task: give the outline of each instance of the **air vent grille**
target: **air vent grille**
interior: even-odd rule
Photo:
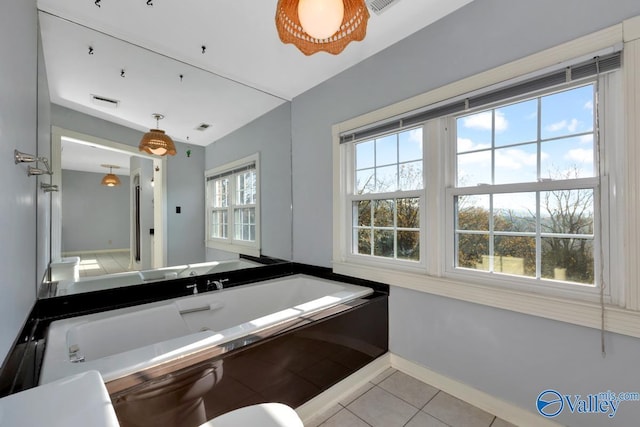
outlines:
[[[374,11],[378,16],[385,11],[394,4],[401,0],[366,0],[366,3],[370,10]]]
[[[212,125],[205,123],[201,123],[200,125],[196,127],[196,130],[200,131],[204,131],[208,129]]]
[[[92,94],[91,96],[91,100],[94,104],[105,107],[112,108],[117,108],[119,104],[119,101],[101,96]]]

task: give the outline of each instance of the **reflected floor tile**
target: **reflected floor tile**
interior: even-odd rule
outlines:
[[[405,425],[418,411],[418,409],[379,387],[374,387],[346,407],[360,418],[375,427],[400,427]]]
[[[495,416],[441,391],[422,409],[427,413],[447,424],[458,427],[489,427]]]
[[[402,372],[397,371],[378,384],[379,386],[414,406],[420,409],[440,391],[437,388],[433,387]]]

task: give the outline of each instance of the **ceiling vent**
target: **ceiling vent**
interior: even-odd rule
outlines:
[[[119,102],[120,101],[111,99],[101,96],[92,94],[91,99],[92,103],[103,107],[112,108],[117,108],[119,104]]]
[[[366,0],[366,3],[370,10],[374,11],[378,15],[382,14],[385,11],[394,4],[401,0]]]
[[[208,129],[211,125],[206,123],[202,123],[194,129],[200,131],[204,131]]]

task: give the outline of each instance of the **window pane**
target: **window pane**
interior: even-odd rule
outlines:
[[[234,216],[235,222],[234,226],[235,230],[235,240],[251,241],[255,241],[255,208],[234,209]]]
[[[536,243],[534,237],[518,236],[495,236],[494,242],[493,271],[502,273],[535,277],[536,275]]]
[[[398,187],[397,176],[397,165],[391,165],[393,166],[388,166],[376,168],[376,192],[392,192],[396,191]]]
[[[394,232],[390,230],[374,230],[374,255],[378,256],[394,258]]]
[[[534,99],[521,102],[496,109],[495,116],[495,146],[501,146],[515,144],[525,142],[532,142],[537,140],[538,117],[538,99]]]
[[[375,144],[376,160],[375,159],[376,166],[387,165],[397,163],[397,152],[398,148],[397,143],[397,134],[393,134],[375,140]]]
[[[397,206],[397,228],[420,228],[419,198],[404,198],[396,200]]]
[[[419,190],[423,188],[423,174],[422,161],[418,161],[416,162],[407,163],[399,165],[399,190],[402,191]]]
[[[372,225],[371,220],[371,201],[366,200],[364,201],[358,201],[353,203],[354,209],[355,225],[359,226],[363,226],[367,227]]]
[[[494,184],[502,184],[526,182],[537,182],[537,144],[527,144],[521,146],[499,149],[495,149],[495,169]]]
[[[210,233],[210,237],[215,238],[227,238],[228,223],[227,219],[228,215],[227,211],[212,211],[211,214]]]
[[[574,282],[588,284],[594,284],[594,274],[593,241],[585,239],[557,238],[542,238],[542,277],[547,279]]]
[[[489,238],[488,234],[472,234],[456,233],[458,252],[457,266],[459,267],[484,270],[489,270]]]
[[[457,119],[457,153],[462,153],[468,151],[492,147],[492,111],[486,111],[462,117]]]
[[[256,204],[256,175],[255,171],[250,171],[238,174],[236,178],[237,196],[236,204],[241,205],[252,204]]]
[[[356,176],[356,194],[362,194],[371,193],[375,191],[375,180],[374,176],[375,170],[373,169],[364,169],[366,170],[357,171]]]
[[[420,257],[419,245],[420,235],[419,231],[398,231],[397,238],[398,251],[397,258],[411,260],[415,261],[419,261]]]
[[[472,196],[457,196],[457,229],[462,230],[466,230],[489,231],[489,195],[474,195]]]
[[[399,141],[399,162],[404,162],[422,159],[423,153],[422,145],[423,139],[423,135],[422,128],[418,128],[403,132],[398,135]]]
[[[497,194],[493,196],[493,209],[494,231],[523,232],[536,232],[536,193],[508,193],[506,194]]]
[[[214,180],[213,187],[214,194],[213,197],[213,207],[228,207],[228,186],[229,182],[227,178],[222,179]]]
[[[491,151],[482,151],[465,154],[459,154],[457,157],[457,187],[475,186],[479,184],[492,184],[492,170]]]
[[[541,135],[542,139],[553,138],[580,133],[589,132],[593,131],[594,113],[594,85],[589,85],[582,87],[576,88],[550,95],[541,98]]]
[[[593,234],[594,229],[593,224],[594,217],[593,202],[594,193],[592,189],[587,189],[583,190],[562,190],[546,192],[541,192],[540,201],[541,205],[540,209],[541,213],[541,232],[546,233],[573,234]]]
[[[356,253],[361,254],[367,255],[371,255],[371,249],[372,229],[356,229],[354,234],[357,236],[356,247]]]
[[[555,179],[571,179],[595,176],[594,165],[594,153],[593,134],[589,134],[578,137],[565,138],[541,143],[541,177]]]
[[[371,168],[375,166],[374,159],[374,140],[363,142],[356,144],[356,169],[360,170],[366,168]]]
[[[393,200],[375,200],[374,203],[374,227],[394,227],[394,204]]]

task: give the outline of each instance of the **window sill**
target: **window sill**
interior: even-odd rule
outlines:
[[[381,282],[393,286],[493,307],[597,329],[601,328],[601,308],[599,303],[581,301],[560,297],[543,295],[483,285],[457,281],[419,274],[399,271],[392,271],[375,267],[358,265],[342,262],[333,262],[333,269],[335,273]],[[605,329],[610,332],[640,338],[640,312],[613,306],[605,305]]]
[[[251,246],[228,242],[221,242],[210,240],[206,240],[206,247],[208,248],[215,249],[229,252],[256,257],[260,257],[260,248],[258,247]]]

